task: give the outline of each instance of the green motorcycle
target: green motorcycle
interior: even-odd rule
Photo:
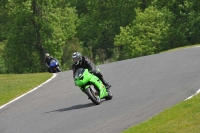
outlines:
[[[76,86],[80,87],[81,91],[85,93],[88,97],[94,104],[99,105],[101,101],[101,99],[111,100],[113,96],[111,91],[110,90],[106,90],[106,88],[103,84],[101,80],[96,76],[94,74],[90,73],[88,69],[79,68],[76,72],[74,81]]]

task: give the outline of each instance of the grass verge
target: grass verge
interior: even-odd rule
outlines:
[[[6,103],[23,94],[29,91],[47,80],[51,77],[52,77],[52,74],[50,73],[36,73],[34,74],[0,74],[0,106]]]
[[[199,105],[200,98],[200,94],[197,95],[190,99],[182,102],[170,108],[165,110],[156,116],[149,120],[137,125],[130,128],[122,132],[123,133],[199,133],[200,131],[200,123],[199,125],[200,119],[200,103]]]

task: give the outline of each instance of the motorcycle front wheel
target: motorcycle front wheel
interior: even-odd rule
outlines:
[[[89,85],[91,86],[89,88],[85,90],[86,93],[90,99],[94,104],[99,105],[101,101],[101,99],[100,99],[98,91],[97,92],[93,85]]]
[[[59,66],[57,66],[56,69],[57,72],[61,72],[61,70]]]

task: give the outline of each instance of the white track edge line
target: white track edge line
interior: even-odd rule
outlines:
[[[36,90],[42,86],[50,81],[54,78],[55,78],[57,74],[55,73],[53,73],[53,76],[49,79],[43,83],[33,89],[26,93],[21,95],[22,96],[20,96],[5,104],[1,106],[0,105],[0,109],[1,109],[14,102],[15,101],[16,101],[21,98],[30,93]]]
[[[199,93],[200,93],[200,88],[195,94],[191,96],[184,100],[189,100],[190,99]],[[196,47],[200,47],[200,46],[193,46]]]
[[[199,93],[200,93],[200,88],[195,94],[191,96],[184,100],[189,100],[190,99]]]

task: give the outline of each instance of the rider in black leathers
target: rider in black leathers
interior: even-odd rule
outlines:
[[[108,89],[112,86],[103,78],[103,75],[97,70],[95,65],[93,65],[95,64],[91,62],[89,58],[83,56],[78,52],[74,52],[72,55],[73,63],[72,67],[73,73],[73,78],[74,78],[76,70],[79,68],[82,68],[90,70],[88,71],[92,73],[100,79],[107,89]]]
[[[50,72],[51,72],[50,69],[50,65],[49,67],[51,60],[58,60],[49,55],[49,53],[46,53],[45,56],[45,64],[47,67],[47,71]]]

